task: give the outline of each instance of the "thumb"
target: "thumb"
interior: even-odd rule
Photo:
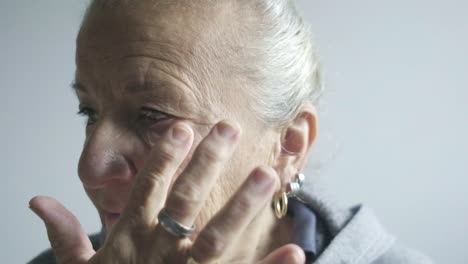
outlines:
[[[43,221],[45,223],[50,243],[57,259],[59,263],[71,263],[75,264],[87,262],[95,253],[90,240],[84,231],[76,217],[55,199],[47,197],[42,197],[38,196],[31,199],[29,203],[31,210],[37,214]]]

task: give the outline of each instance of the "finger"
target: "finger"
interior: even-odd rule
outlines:
[[[34,197],[29,203],[31,208],[43,221],[45,223],[48,235],[52,248],[59,263],[66,263],[75,264],[87,262],[95,253],[90,240],[82,228],[77,218],[56,200],[48,197]]]
[[[278,179],[274,170],[270,168],[264,168],[260,167],[253,171],[246,181],[237,192],[222,209],[205,227],[194,242],[191,253],[194,259],[202,263],[210,263],[221,258],[224,253],[228,250],[229,245],[232,245],[245,230],[254,217],[263,209],[270,200],[276,187]]]
[[[225,163],[231,156],[239,137],[239,128],[235,125],[224,121],[217,124],[203,140],[197,148],[190,162],[182,174],[176,180],[168,197],[165,208],[170,215],[179,222],[188,226],[192,225],[215,183]]]
[[[187,155],[193,141],[193,131],[189,126],[183,123],[177,123],[170,128],[160,140],[156,142],[143,168],[138,172],[127,207],[122,214],[122,218],[132,222],[151,226],[156,218],[166,199],[168,189],[177,170]]]
[[[305,262],[305,255],[303,250],[299,247],[296,245],[291,244],[287,245],[277,249],[268,255],[266,258],[256,264],[276,264],[280,263],[285,264],[304,264]]]

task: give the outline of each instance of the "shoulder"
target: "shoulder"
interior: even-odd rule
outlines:
[[[396,244],[390,248],[383,254],[379,258],[372,262],[372,264],[431,264],[433,263],[428,257],[421,253],[415,250],[401,246],[401,245]]]
[[[321,193],[316,191],[311,194],[303,194],[301,197],[318,216],[319,220],[323,222],[328,238],[321,251],[314,263],[319,264],[350,263],[385,264],[433,264],[430,259],[417,251],[404,247],[398,243],[394,235],[388,233],[372,210],[366,206],[362,205],[356,206],[350,209],[337,205],[330,199],[325,196]]]
[[[28,264],[55,264],[57,263],[52,249],[48,249],[40,254],[30,261],[29,260]],[[95,250],[99,249],[101,243],[99,234],[94,234],[89,236],[90,239]]]

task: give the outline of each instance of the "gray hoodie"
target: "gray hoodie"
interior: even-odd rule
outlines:
[[[394,237],[385,231],[371,210],[365,206],[357,206],[350,209],[341,209],[329,200],[324,198],[323,193],[316,190],[310,194],[302,193],[298,195],[298,199],[305,203],[317,216],[319,220],[316,236],[318,251],[317,257],[309,262],[313,264],[432,264],[431,260],[418,252],[398,245]],[[32,264],[56,264],[53,254],[49,249],[28,263]],[[99,248],[103,234],[90,237],[95,249]]]
[[[325,233],[329,233],[330,239],[324,238],[318,240],[319,250],[318,256],[310,263],[317,264],[432,264],[431,260],[419,252],[400,246],[394,237],[385,231],[370,208],[362,205],[354,207],[350,209],[343,209],[335,204],[332,199],[327,199],[322,191],[314,190],[312,194],[306,193],[302,193],[297,197],[301,200],[316,214],[323,224],[323,227],[317,229],[317,238],[326,237]]]

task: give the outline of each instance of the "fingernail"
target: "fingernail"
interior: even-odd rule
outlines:
[[[189,129],[186,125],[178,124],[172,128],[172,139],[181,143],[183,143],[187,141],[190,138],[191,134],[190,127]]]
[[[252,178],[252,182],[256,191],[259,193],[263,193],[267,191],[271,186],[274,182],[272,178],[263,171],[259,169],[257,169],[254,174]]]
[[[216,128],[219,135],[224,138],[230,140],[234,139],[237,135],[238,134],[237,129],[233,127],[229,124],[225,122],[221,122],[219,123],[218,123]]]

